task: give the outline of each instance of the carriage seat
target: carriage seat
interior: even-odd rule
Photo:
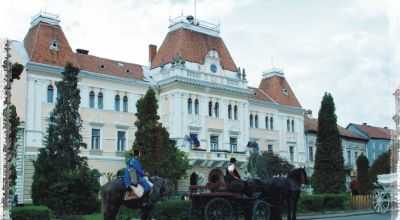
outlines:
[[[221,192],[226,191],[226,186],[224,182],[223,184],[223,182],[219,180],[213,183],[214,182],[208,182],[205,187],[211,191],[212,192]]]

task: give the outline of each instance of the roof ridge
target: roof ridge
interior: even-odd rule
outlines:
[[[110,61],[120,62],[122,63],[135,65],[139,66],[143,66],[144,65],[129,62],[117,60],[113,59],[107,58],[102,57],[90,54],[82,54],[75,52],[74,53],[75,55],[84,56],[90,56],[95,58],[102,59]]]
[[[257,88],[260,92],[261,90],[261,93],[268,97],[270,99],[276,104],[278,104],[273,98],[268,95],[261,89]]]
[[[34,40],[33,47],[32,47],[30,52],[33,57],[33,51],[37,50],[36,49],[37,42],[39,37],[39,34],[41,26],[39,25],[38,24],[36,35]],[[31,60],[31,57],[28,58]],[[28,55],[29,57],[29,52]]]

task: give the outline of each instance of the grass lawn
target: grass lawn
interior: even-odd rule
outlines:
[[[94,213],[96,214],[86,215],[82,218],[85,220],[103,220],[103,216],[102,213]]]

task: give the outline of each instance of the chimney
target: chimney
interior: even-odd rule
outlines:
[[[150,44],[149,47],[149,63],[151,67],[151,65],[153,60],[157,52],[157,46],[155,45]]]
[[[367,123],[363,123],[363,125],[367,125]]]
[[[83,54],[88,55],[89,51],[84,49],[78,49],[80,48],[76,49],[76,52],[80,54]]]

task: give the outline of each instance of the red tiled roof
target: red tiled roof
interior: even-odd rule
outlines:
[[[253,94],[249,96],[250,99],[261,100],[259,101],[273,102],[268,96],[267,94],[266,94],[262,91],[257,88],[253,87],[248,87],[249,89],[253,89]]]
[[[366,133],[370,138],[385,139],[391,139],[392,135],[394,132],[393,130],[379,127],[377,127],[365,124],[360,125],[351,123],[360,130]]]
[[[318,129],[318,119],[314,118],[304,117],[304,130],[307,132],[312,132],[317,133]],[[355,133],[339,125],[337,125],[339,132],[342,137],[345,137],[355,139],[363,140],[367,141],[368,139],[358,135]]]
[[[166,64],[172,62],[173,57],[178,54],[182,56],[187,61],[196,63],[203,64],[205,56],[214,48],[217,52],[219,56],[222,68],[228,70],[237,72],[237,68],[229,52],[222,39],[223,38],[212,36],[182,28],[169,32],[165,38],[161,46],[157,52],[153,60],[151,65],[151,69],[159,67],[162,60]]]
[[[24,45],[31,61],[39,63],[64,67],[67,62],[71,62],[75,66],[82,70],[114,76],[138,80],[143,80],[143,70],[141,66],[136,64],[118,61],[107,59],[85,54],[74,53],[69,44],[60,26],[56,25],[52,25],[45,23],[40,23],[30,29],[24,39]],[[54,39],[58,42],[58,51],[50,50],[50,45]],[[104,68],[99,67],[104,64]]]
[[[137,80],[143,80],[143,70],[141,66],[136,64],[129,63],[118,61],[107,59],[85,54],[75,53],[75,55],[79,63],[81,69],[92,72],[104,74],[114,76],[126,78]],[[105,68],[100,68],[102,64]]]
[[[261,90],[269,96],[274,101],[278,103],[278,104],[291,106],[301,108],[301,106],[290,86],[284,77],[276,76],[272,76],[262,80],[260,84],[258,89]],[[282,91],[287,88],[287,95]]]
[[[68,62],[72,63],[74,66],[79,68],[79,65],[75,56],[60,26],[56,25],[52,25],[45,23],[40,23],[30,29],[24,39],[24,45],[27,51],[30,61],[51,65],[59,66],[63,67]],[[58,51],[50,50],[50,44],[54,41],[52,40],[56,40],[58,44]]]

